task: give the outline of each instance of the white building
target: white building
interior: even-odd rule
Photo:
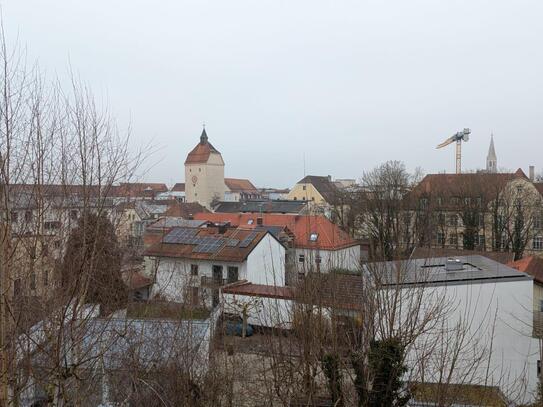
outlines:
[[[159,241],[148,248],[145,252],[148,268],[147,273],[151,275],[154,281],[151,296],[182,303],[189,303],[194,306],[215,307],[219,300],[219,289],[222,285],[240,280],[247,280],[260,284],[283,286],[285,282],[285,248],[273,235],[264,230],[255,230],[221,226],[217,227],[196,228],[175,227]]]
[[[498,387],[511,403],[527,403],[536,397],[540,359],[539,341],[532,336],[534,283],[532,277],[482,256],[476,255],[452,259],[442,258],[421,259],[399,262],[374,263],[367,270],[384,281],[384,289],[401,304],[402,311],[394,330],[401,332],[409,323],[420,322],[426,318],[432,321],[421,335],[408,347],[409,380],[427,383],[439,383],[452,371],[449,381],[443,384],[472,384]]]

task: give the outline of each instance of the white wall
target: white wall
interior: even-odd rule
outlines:
[[[247,306],[248,324],[273,328],[290,329],[292,325],[292,311],[293,301],[289,300],[263,297],[257,297],[222,293],[223,308],[224,312],[237,315],[242,319],[242,309]]]
[[[285,286],[285,248],[273,237],[268,232],[264,237],[248,256],[247,261],[247,280],[255,284],[260,284],[280,286]]]
[[[451,383],[467,383],[499,386],[505,395],[518,402],[532,400],[536,390],[537,376],[537,362],[540,358],[539,353],[538,340],[532,338],[532,311],[533,281],[526,280],[490,283],[479,283],[430,287],[425,288],[422,302],[424,309],[429,310],[433,304],[440,304],[446,307],[446,312],[439,320],[437,326],[419,338],[409,352],[409,359],[416,367],[415,371],[418,376],[410,379],[418,379],[423,375],[426,382],[439,382],[439,366],[444,364],[449,367],[454,357],[455,347],[462,346],[461,356],[456,362],[455,371]],[[467,334],[462,338],[458,336],[459,331]]]
[[[186,295],[190,289],[189,287],[201,287],[201,276],[212,278],[212,269],[214,265],[222,266],[223,275],[223,279],[227,279],[228,267],[232,266],[238,267],[238,279],[247,279],[247,266],[245,262],[241,263],[216,261],[167,258],[160,258],[155,261],[156,275],[156,279],[151,291],[151,297],[160,296],[170,301],[179,302],[183,302],[187,301]],[[198,276],[190,276],[191,264],[198,264]]]
[[[338,250],[327,250],[317,249],[297,248],[295,251],[295,257],[294,261],[297,267],[299,272],[307,272],[312,268],[313,271],[317,270],[317,265],[316,260],[319,255],[321,259],[320,268],[320,272],[327,272],[335,268],[340,268],[352,271],[359,271],[361,268],[360,258],[361,260],[361,247],[358,245]],[[299,261],[300,255],[304,255],[304,261],[303,263]]]

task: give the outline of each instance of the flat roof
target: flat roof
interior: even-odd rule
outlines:
[[[447,260],[452,257],[445,257],[369,263],[364,266],[366,270],[381,279],[382,285],[411,284],[431,284],[435,285],[448,284],[458,284],[478,282],[493,282],[517,280],[532,280],[532,277],[508,266],[480,255],[473,255],[469,256],[456,256],[452,258],[463,264],[462,270],[447,271],[445,267]]]

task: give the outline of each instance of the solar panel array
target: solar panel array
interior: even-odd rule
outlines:
[[[200,230],[196,228],[185,228],[179,227],[174,229],[163,238],[163,243],[182,244],[186,244],[197,245],[193,248],[193,252],[202,253],[216,253],[222,246],[231,247],[236,247],[245,248],[249,246],[257,235],[257,232],[252,232],[240,243],[239,239],[228,238],[207,236],[203,237],[198,237],[197,235]]]
[[[198,229],[184,228],[175,228],[163,238],[163,242],[166,243],[189,244],[194,244],[188,242],[193,239],[194,239],[198,232]]]
[[[245,248],[249,246],[257,235],[259,233],[255,232],[251,232],[246,238],[242,240],[239,246],[241,248]]]

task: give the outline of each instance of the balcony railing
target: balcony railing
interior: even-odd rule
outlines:
[[[202,276],[201,279],[201,286],[204,287],[219,287],[227,284],[227,279],[218,279],[211,277],[206,276]]]

